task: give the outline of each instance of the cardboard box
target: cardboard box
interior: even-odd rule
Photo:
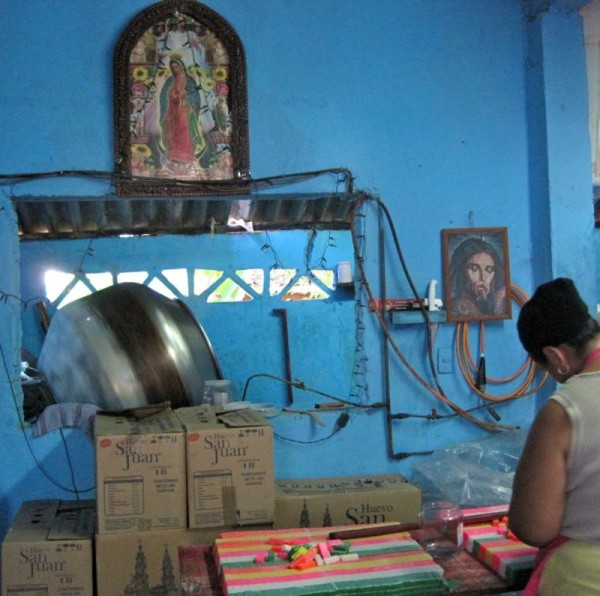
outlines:
[[[250,409],[237,410],[217,415],[213,407],[205,405],[180,409],[176,411],[186,430],[186,453],[188,488],[188,524],[190,528],[243,525],[273,522],[274,511],[273,434],[271,425],[258,413]]]
[[[181,594],[181,569],[185,570],[185,561],[180,561],[180,548],[195,545],[204,545],[211,550],[216,538],[224,531],[235,528],[218,528],[163,530],[122,534],[97,534],[95,538],[96,554],[96,596],[113,596],[123,594]],[[203,583],[202,590],[194,593],[209,594],[208,588],[215,580],[207,576],[206,581],[196,577],[196,585]],[[255,529],[266,529],[263,525]]]
[[[166,408],[141,419],[131,415],[102,412],[95,415],[95,427],[96,492],[98,511],[98,534],[186,528],[187,522],[185,460],[185,435],[183,427],[171,408]]]
[[[2,544],[2,596],[19,595],[88,596],[93,593],[93,542],[96,514],[96,506],[94,500],[78,501],[38,500],[23,503]]]
[[[216,532],[205,535],[200,532],[183,529],[140,532],[96,535],[96,576],[97,596],[110,596],[129,593],[142,594],[159,593],[163,594],[179,594],[180,577],[178,546],[209,543],[216,537]]]
[[[399,475],[374,475],[307,479],[301,480],[284,479],[275,481],[275,513],[274,528],[318,527],[336,525],[353,525],[388,522],[405,523],[417,521],[422,503],[421,490]]]

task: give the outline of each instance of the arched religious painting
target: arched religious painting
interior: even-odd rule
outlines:
[[[115,163],[117,193],[121,196],[188,196],[213,194],[231,194],[243,191],[249,179],[249,152],[245,53],[241,41],[231,26],[213,10],[193,0],[164,0],[142,11],[129,25],[119,40],[115,53]]]

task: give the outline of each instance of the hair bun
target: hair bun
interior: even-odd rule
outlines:
[[[590,316],[587,306],[581,298],[572,280],[567,278],[558,278],[539,286],[529,301],[524,304],[519,315],[517,326],[520,340],[527,352],[533,355],[535,360],[543,360],[542,349],[547,346],[556,346],[574,339],[584,328]]]

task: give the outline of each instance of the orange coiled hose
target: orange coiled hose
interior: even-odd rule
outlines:
[[[524,379],[517,389],[503,395],[493,395],[479,388],[474,380],[477,369],[477,365],[472,355],[469,339],[469,322],[463,322],[456,325],[455,346],[459,366],[465,380],[476,394],[491,402],[503,402],[521,398],[535,393],[540,390],[549,377],[547,371],[543,376],[538,384],[532,387],[539,366],[528,356],[518,370],[511,375],[503,378],[487,378],[488,383],[497,385],[511,382],[525,374]],[[525,292],[515,284],[511,284],[511,298],[521,307],[529,298]],[[481,332],[484,333],[483,322]]]

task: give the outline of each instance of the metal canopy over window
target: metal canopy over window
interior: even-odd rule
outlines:
[[[19,237],[24,240],[96,237],[101,236],[179,234],[226,233],[245,230],[241,225],[228,225],[229,216],[240,201],[249,201],[247,220],[251,221],[255,231],[311,228],[350,229],[352,205],[360,193],[326,194],[282,194],[256,196],[246,195],[193,198],[146,198],[126,199],[111,197],[49,197],[31,196],[13,197],[12,201],[17,214]]]

